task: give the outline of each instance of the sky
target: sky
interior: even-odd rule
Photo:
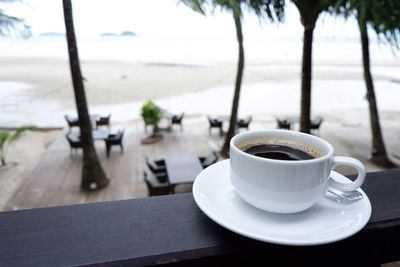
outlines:
[[[233,19],[229,12],[217,10],[213,13],[204,16],[195,12],[177,0],[72,0],[75,28],[77,36],[91,37],[106,32],[112,32],[119,33],[125,30],[133,31],[140,36],[157,37],[172,37],[209,38],[228,37],[235,38],[235,31]],[[62,0],[24,0],[24,3],[4,4],[0,6],[10,15],[16,16],[24,19],[31,27],[33,35],[37,36],[45,32],[56,32],[65,33],[65,28],[63,19]],[[243,20],[243,30],[245,37],[266,37],[270,36],[301,37],[303,33],[303,29],[300,23],[298,12],[290,3],[286,10],[286,22],[278,26],[266,22],[262,22],[253,14],[245,13]],[[315,32],[316,37],[347,37],[354,38],[358,37],[358,30],[353,20],[345,22],[341,19],[334,19],[325,15],[320,17]]]

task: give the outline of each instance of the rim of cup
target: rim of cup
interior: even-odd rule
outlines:
[[[230,147],[242,156],[251,158],[252,159],[263,162],[275,162],[285,164],[293,165],[304,164],[305,162],[310,163],[315,163],[319,161],[323,161],[332,156],[334,151],[333,147],[330,143],[319,137],[313,135],[295,131],[278,129],[271,130],[260,130],[244,132],[238,134],[233,137],[230,141]],[[311,159],[301,160],[282,160],[265,158],[253,155],[243,151],[236,146],[235,142],[244,136],[249,135],[255,135],[260,134],[261,136],[256,137],[262,137],[262,133],[277,133],[277,135],[282,134],[289,134],[296,137],[298,136],[313,139],[320,143],[327,148],[327,152],[323,155],[319,157]],[[293,139],[300,142],[305,143],[306,142]],[[318,150],[320,147],[318,144]],[[248,139],[255,138],[253,137]]]

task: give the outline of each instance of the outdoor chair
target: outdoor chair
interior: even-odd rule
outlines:
[[[96,120],[96,129],[100,126],[108,126],[109,129],[110,125],[110,120],[111,114],[109,114],[109,115],[105,117],[101,117],[101,116],[97,119]]]
[[[124,133],[124,130],[120,130],[115,134],[109,134],[107,138],[105,139],[104,139],[106,146],[106,153],[107,157],[109,157],[111,149],[111,147],[115,145],[119,145],[121,149],[121,153],[123,153],[123,145],[122,141]]]
[[[76,134],[72,133],[69,133],[65,135],[68,142],[69,142],[70,146],[71,157],[74,150],[76,153],[78,148],[82,148],[82,142],[78,136]]]
[[[290,121],[286,120],[287,119],[281,120],[277,118],[276,118],[278,129],[285,129],[289,130],[291,129],[291,125]]]
[[[167,173],[165,164],[165,160],[153,160],[146,156],[145,158],[145,162],[147,166],[153,174],[162,176],[164,175],[167,179]],[[162,179],[161,181],[163,182]]]
[[[320,116],[318,116],[316,117],[312,119],[311,118],[310,125],[310,130],[315,133],[320,131],[319,130],[319,129],[323,121],[323,118]]]
[[[176,124],[180,125],[181,129],[182,132],[183,129],[182,120],[185,114],[183,113],[182,113],[178,115],[172,115],[171,120],[171,125],[172,127],[175,123]]]
[[[238,129],[243,128],[247,128],[245,129],[249,130],[249,124],[250,124],[252,120],[252,116],[247,116],[247,117],[243,119],[239,119],[237,122],[237,127]]]
[[[211,134],[211,129],[214,128],[218,128],[220,132],[220,136],[223,136],[223,124],[222,120],[221,120],[217,118],[212,118],[209,116],[208,115],[209,127],[209,134]]]
[[[74,118],[68,115],[65,115],[64,117],[67,122],[67,123],[69,127],[70,128],[75,127],[79,127],[79,120],[76,118]]]
[[[164,195],[170,194],[170,188],[168,182],[160,182],[156,175],[153,175],[155,174],[144,171],[143,170],[144,179],[147,186],[149,192],[149,196],[153,196]]]
[[[212,151],[207,157],[199,157],[199,159],[203,168],[207,168],[209,166],[217,162],[219,157],[218,153],[216,151]]]

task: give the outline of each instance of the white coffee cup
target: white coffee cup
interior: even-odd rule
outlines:
[[[284,130],[263,130],[261,131],[251,131],[240,133],[232,138],[230,144],[230,173],[231,183],[240,197],[253,206],[266,211],[278,213],[294,213],[306,210],[314,205],[324,194],[325,188],[330,187],[343,191],[352,191],[360,187],[364,181],[365,175],[365,168],[359,160],[350,157],[334,156],[333,146],[323,139],[312,135],[299,132]],[[238,146],[244,147],[268,142],[293,147],[308,152],[316,158],[304,160],[280,160],[265,158],[249,154],[238,148]],[[355,168],[358,172],[358,176],[353,182],[345,183],[339,182],[329,177],[332,169],[340,165],[347,165]]]

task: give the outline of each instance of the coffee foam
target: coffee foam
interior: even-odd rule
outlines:
[[[307,153],[312,156],[312,157],[317,158],[322,156],[322,152],[314,147],[308,144],[303,143],[298,141],[285,139],[286,138],[276,137],[270,137],[266,138],[254,138],[243,141],[235,146],[242,151],[249,149],[247,148],[258,145],[279,145],[286,146],[301,150]]]

